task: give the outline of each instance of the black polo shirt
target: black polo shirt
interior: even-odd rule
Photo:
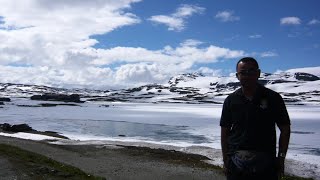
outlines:
[[[283,100],[279,93],[271,90],[260,85],[259,84],[257,90],[252,100],[247,99],[244,95],[241,88],[232,93],[225,99],[220,122],[220,126],[223,127],[230,128],[230,133],[228,137],[228,154],[232,154],[238,150],[251,150],[263,152],[268,152],[276,154],[276,135],[275,124],[281,125],[284,124],[290,124],[288,113]]]

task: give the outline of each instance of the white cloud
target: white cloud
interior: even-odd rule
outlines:
[[[196,40],[187,40],[176,47],[166,46],[162,49],[158,50],[150,50],[143,48],[121,47],[116,47],[108,49],[99,49],[89,48],[76,50],[63,58],[72,59],[76,59],[83,62],[76,65],[71,63],[70,65],[66,66],[67,61],[64,65],[58,66],[51,66],[47,65],[31,67],[27,67],[1,66],[0,71],[0,79],[4,82],[26,83],[68,87],[76,87],[80,85],[86,87],[96,88],[107,87],[126,87],[135,86],[147,83],[165,83],[171,76],[191,70],[194,64],[201,63],[213,63],[223,59],[239,58],[246,54],[242,51],[232,50],[211,45],[201,48],[197,47],[202,43]],[[113,69],[103,67],[109,66],[121,62]]]
[[[2,83],[13,83],[32,84],[45,85],[57,87],[85,87],[92,88],[113,87],[113,81],[114,73],[111,69],[107,68],[101,68],[87,67],[79,69],[73,68],[71,69],[67,68],[61,69],[53,67],[48,66],[26,67],[20,67],[4,66],[0,65],[0,78]]]
[[[262,35],[258,34],[252,34],[254,35],[249,35],[249,38],[253,39],[257,39],[262,38]]]
[[[278,56],[278,54],[274,52],[270,51],[265,52],[261,53],[260,57],[261,56],[262,57],[274,57]]]
[[[206,75],[215,76],[221,76],[222,74],[222,70],[220,69],[213,69],[206,67],[201,67],[196,71],[198,72]]]
[[[96,53],[95,56],[97,57],[92,63],[96,65],[107,65],[119,61],[130,63],[144,62],[155,63],[161,63],[165,64],[186,62],[187,61],[193,63],[212,63],[216,62],[220,59],[227,59],[240,57],[246,54],[240,50],[232,50],[211,45],[207,47],[198,47],[202,42],[195,40],[188,40],[182,43],[178,47],[174,48],[170,46],[166,46],[162,49],[158,50],[150,50],[143,48],[121,47],[116,47],[109,49],[104,50],[100,49],[94,52],[95,53],[89,52],[92,54]]]
[[[222,12],[218,12],[215,17],[217,19],[223,22],[227,22],[238,21],[240,20],[240,17],[232,15],[235,13],[232,11],[220,11]]]
[[[156,23],[163,24],[167,26],[168,26],[168,30],[173,31],[181,31],[185,28],[186,20],[186,19],[194,14],[200,14],[204,12],[205,8],[200,7],[193,5],[189,5],[183,4],[185,5],[181,5],[176,11],[176,12],[170,15],[158,15],[152,16],[147,20],[149,20]]]
[[[147,20],[149,20],[160,24],[164,24],[168,26],[168,30],[173,31],[180,31],[184,29],[185,28],[185,24],[183,19],[181,18],[173,17],[162,15],[156,15],[158,16],[153,16]]]
[[[3,23],[0,30],[0,39],[2,43],[0,46],[1,57],[0,55],[1,64],[9,63],[13,59],[17,62],[24,62],[28,64],[46,65],[48,62],[51,65],[66,65],[71,63],[78,64],[87,63],[80,60],[72,59],[73,50],[85,49],[97,43],[97,41],[89,38],[91,35],[107,33],[124,26],[135,24],[141,21],[134,15],[124,11],[131,6],[129,5],[138,0],[117,0],[103,1],[99,0],[87,1],[82,0],[68,1],[64,1],[60,0],[56,1],[42,0],[44,1],[30,0],[21,2],[17,0],[8,1],[0,0],[0,14],[3,18]]]
[[[183,43],[179,44],[182,46],[198,46],[202,44],[203,44],[203,42],[193,39],[189,39],[185,40]]]
[[[283,25],[300,25],[301,23],[301,19],[297,17],[285,17],[280,19],[280,24]]]
[[[205,8],[196,6],[195,5],[191,5],[183,4],[185,5],[181,5],[176,11],[173,15],[175,17],[185,18],[193,15],[194,14],[200,14],[204,12]]]
[[[80,86],[93,88],[129,86],[145,83],[161,82],[166,81],[172,76],[190,70],[196,63],[212,63],[222,60],[236,58],[243,56],[244,52],[240,50],[233,50],[212,45],[204,46],[204,43],[195,39],[188,39],[176,47],[166,46],[157,50],[152,50],[142,47],[114,47],[107,49],[98,49],[93,46],[99,42],[91,36],[98,34],[105,34],[122,27],[138,24],[141,20],[135,15],[130,13],[131,4],[141,0],[90,0],[76,0],[72,1],[58,0],[27,0],[23,1],[15,0],[8,1],[0,0],[0,17],[2,17],[0,25],[0,78],[2,82],[37,84],[65,87],[76,87]],[[171,15],[182,20],[183,25],[186,18],[196,13],[201,13],[205,9],[196,6],[184,5],[178,8],[176,12]]]
[[[163,82],[163,81],[168,79],[167,72],[165,72],[161,71],[165,68],[160,64],[159,64],[158,64],[136,63],[138,64],[125,64],[118,68],[115,74],[115,79],[118,83],[123,84],[136,84],[134,85],[144,84],[152,82],[156,83],[159,82]]]
[[[313,25],[320,24],[320,21],[317,19],[313,19],[307,23],[309,24],[307,25]]]

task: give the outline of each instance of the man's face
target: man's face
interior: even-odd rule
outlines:
[[[250,62],[240,62],[237,67],[237,77],[243,87],[252,87],[256,86],[257,81],[260,76],[260,70],[258,69],[257,68],[254,63]]]

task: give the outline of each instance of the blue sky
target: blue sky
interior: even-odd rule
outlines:
[[[267,72],[283,71],[296,68],[319,66],[320,44],[320,15],[319,10],[320,4],[319,0],[264,1],[180,0],[80,0],[69,1],[29,0],[23,2],[16,0],[0,0],[0,38],[3,42],[0,48],[0,76],[2,82],[33,83],[59,86],[114,87],[121,87],[156,82],[161,83],[165,82],[172,76],[180,73],[197,71],[212,75],[227,75],[234,71],[236,62],[243,56],[253,56],[259,61],[262,71]]]
[[[159,49],[167,45],[175,46],[187,39],[196,39],[205,43],[238,50],[243,50],[255,57],[259,60],[263,69],[269,72],[273,72],[279,69],[286,70],[286,69],[309,66],[319,66],[320,48],[320,15],[319,11],[320,1],[306,1],[295,0],[290,2],[286,1],[248,1],[250,0],[241,1],[179,1],[175,0],[171,1],[148,0],[141,3],[134,4],[132,8],[132,12],[140,16],[144,22],[134,27],[126,28],[117,30],[106,35],[96,36],[100,43],[97,47],[127,46],[142,47],[147,47],[150,49]],[[184,4],[194,5],[205,8],[204,12],[200,14],[196,14],[186,20],[185,28],[180,31],[168,30],[168,26],[164,24],[157,24],[147,21],[149,17],[155,15],[169,15],[175,12],[178,7]],[[230,69],[238,59],[236,58],[229,63],[224,62],[220,63],[205,64],[209,67]],[[232,16],[237,17],[238,19],[223,21],[215,17],[218,13],[223,11],[232,13]],[[281,24],[280,20],[285,17],[296,17],[300,19],[300,24]],[[261,57],[261,53],[266,53],[270,52],[270,57]],[[318,20],[315,24],[309,25],[308,23],[314,19]]]

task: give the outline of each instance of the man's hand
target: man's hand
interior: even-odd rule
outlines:
[[[279,178],[280,180],[284,175],[284,171],[285,165],[284,164],[285,158],[281,157],[278,157],[277,160],[277,170]]]

